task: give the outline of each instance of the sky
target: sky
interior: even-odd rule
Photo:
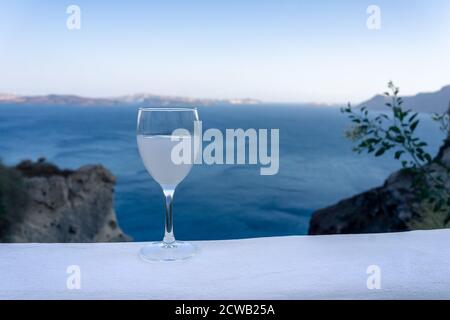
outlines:
[[[26,95],[57,94],[76,94],[86,96],[104,97],[138,93],[147,93],[207,98],[254,98],[269,102],[309,102],[326,103],[359,102],[385,90],[387,82],[391,79],[400,86],[403,94],[437,90],[450,83],[450,0],[341,0],[292,1],[278,0],[241,0],[101,1],[0,0],[0,92]],[[70,15],[66,12],[68,5],[77,5],[80,9],[80,29],[68,30],[66,23]],[[371,4],[380,7],[380,29],[369,29],[366,22],[372,16],[366,10]]]

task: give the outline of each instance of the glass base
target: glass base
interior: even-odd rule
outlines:
[[[140,256],[143,260],[152,262],[157,261],[170,261],[185,260],[190,258],[197,252],[197,248],[193,245],[189,243],[180,241],[176,241],[170,244],[167,244],[163,242],[154,242],[147,245],[140,250]]]

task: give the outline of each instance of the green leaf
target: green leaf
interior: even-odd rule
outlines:
[[[423,149],[421,148],[416,148],[416,152],[419,154],[420,154],[424,155],[425,153]]]
[[[395,154],[395,159],[400,159],[401,155],[406,151],[401,150],[399,152],[398,150]]]
[[[425,160],[422,154],[420,153],[418,153],[417,156],[418,159],[422,161],[426,161]]]
[[[386,150],[383,146],[382,148],[381,148],[375,153],[375,157],[378,157],[384,154]]]
[[[417,144],[416,143],[416,147],[424,147],[428,145],[426,142],[421,142]]]
[[[366,143],[371,144],[380,142],[379,141],[379,139],[374,138],[370,138],[366,140]]]
[[[410,126],[410,130],[413,131],[415,130],[420,120],[417,120],[413,122]]]
[[[389,130],[394,132],[397,133],[401,133],[401,130],[396,126],[391,126],[389,129]]]
[[[418,115],[418,113],[414,113],[409,119],[408,121],[410,124],[413,120],[414,122],[414,120]]]

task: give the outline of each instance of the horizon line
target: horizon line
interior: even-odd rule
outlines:
[[[10,100],[5,98],[9,96],[13,103],[13,98],[41,98],[54,96],[61,97],[74,97],[83,99],[104,100],[116,100],[141,96],[148,97],[175,99],[179,99],[194,100],[191,102],[195,102],[195,100],[202,101],[218,102],[222,101],[226,102],[241,101],[250,101],[256,104],[309,104],[321,106],[335,106],[349,103],[349,101],[333,102],[309,101],[281,101],[265,100],[257,98],[249,97],[217,98],[209,98],[172,94],[159,94],[140,92],[129,94],[125,94],[114,96],[92,96],[73,93],[59,93],[37,94],[21,94],[0,92],[0,102],[4,102]],[[413,97],[420,94],[435,93],[440,91],[447,87],[450,87],[450,84],[439,87],[440,89],[433,91],[419,91],[413,94],[403,95],[403,97]],[[355,102],[354,105],[359,105],[377,96],[383,95],[379,92],[372,95],[372,96],[361,101]]]

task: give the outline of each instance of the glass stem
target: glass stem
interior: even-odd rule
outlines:
[[[169,245],[174,243],[175,239],[173,229],[173,201],[174,189],[164,189],[165,203],[166,212],[165,219],[165,232],[164,236],[163,243]]]

